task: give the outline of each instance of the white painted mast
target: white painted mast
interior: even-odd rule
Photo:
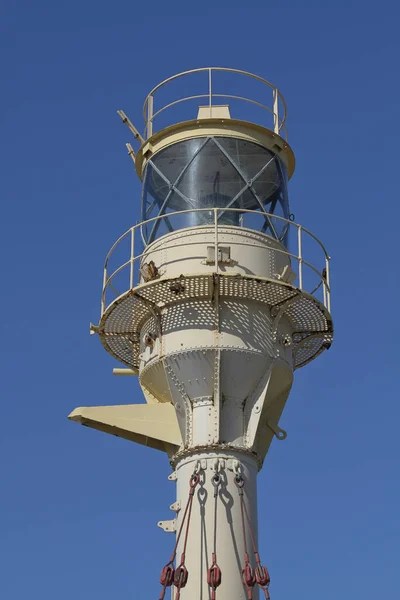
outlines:
[[[100,325],[92,326],[106,350],[126,366],[114,374],[138,376],[147,404],[75,409],[69,418],[86,425],[167,452],[173,470],[169,478],[177,483],[177,502],[171,507],[177,517],[157,524],[167,532],[177,532],[177,547],[163,570],[161,599],[172,584],[174,598],[185,600],[257,600],[260,589],[268,598],[268,575],[257,554],[257,476],[274,435],[281,440],[287,436],[278,423],[292,385],[294,370],[307,364],[332,344],[333,329],[330,311],[329,255],[315,236],[294,222],[289,210],[287,183],[294,171],[294,155],[287,142],[285,101],[276,88],[260,77],[234,69],[208,68],[181,73],[164,81],[151,91],[144,104],[145,130],[143,138],[122,110],[119,114],[141,146],[136,153],[130,144],[126,145],[143,185],[142,222],[128,230],[114,245],[105,259]],[[265,86],[265,97],[260,99],[215,92],[215,79],[226,74],[257,81]],[[178,98],[163,106],[154,105],[164,88],[194,75],[208,79],[204,94]],[[197,102],[202,101],[190,121],[156,123],[179,103]],[[248,112],[247,120],[235,118],[233,107],[221,103],[221,99],[243,103]],[[263,109],[270,125],[254,123],[253,105]],[[126,258],[110,271],[110,259],[120,255],[125,244]],[[309,255],[303,254],[310,241],[315,245]]]

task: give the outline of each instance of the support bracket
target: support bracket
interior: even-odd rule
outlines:
[[[158,527],[159,527],[168,533],[175,533],[176,529],[176,518],[172,520],[160,521],[157,523]]]
[[[287,436],[287,432],[279,427],[276,422],[271,421],[267,421],[267,425],[273,432],[275,436],[278,440],[283,441]]]

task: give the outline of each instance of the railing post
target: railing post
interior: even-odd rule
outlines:
[[[106,290],[105,288],[107,280],[107,264],[105,264],[103,274],[103,282],[101,298],[101,316],[103,315],[105,308],[105,298]]]
[[[277,88],[273,88],[273,103],[274,125],[274,133],[278,134],[279,136],[279,103],[278,90]]]
[[[215,255],[215,262],[216,272],[217,274],[219,270],[218,251],[218,209],[214,207],[214,225],[215,245],[215,251],[214,249]]]
[[[209,104],[210,118],[212,118],[212,70],[213,69],[209,68]]]
[[[303,288],[303,271],[302,250],[302,230],[301,226],[298,226],[298,251],[299,273],[299,289],[302,290]]]
[[[130,289],[133,289],[134,285],[134,233],[135,229],[133,226],[131,229],[131,246],[130,267]]]
[[[147,132],[146,138],[150,138],[152,136],[153,132],[153,102],[154,98],[151,94],[148,98],[147,105]]]
[[[331,308],[330,295],[330,267],[329,263],[330,259],[327,255],[326,260],[326,282],[327,294],[326,298],[327,302],[326,303],[326,307],[330,313]]]

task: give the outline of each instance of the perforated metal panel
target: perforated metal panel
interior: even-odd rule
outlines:
[[[299,368],[312,360],[331,344],[333,337],[333,327],[331,317],[323,305],[311,296],[283,282],[246,276],[217,275],[211,274],[183,276],[177,279],[160,279],[138,286],[122,295],[109,306],[99,323],[99,333],[101,341],[106,350],[121,362],[132,368],[139,368],[140,343],[139,334],[144,323],[162,307],[171,306],[171,316],[177,312],[172,305],[191,299],[203,299],[212,303],[216,293],[223,299],[234,298],[236,302],[241,298],[251,299],[274,307],[278,318],[284,316],[289,320],[293,329],[293,345],[294,367]],[[215,325],[212,311],[202,311],[205,315],[209,314],[210,328]]]

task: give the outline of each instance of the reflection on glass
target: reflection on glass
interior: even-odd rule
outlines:
[[[148,162],[145,168],[142,207],[142,221],[162,215],[166,216],[143,226],[142,234],[145,245],[168,232],[180,228],[214,224],[214,214],[211,209],[218,208],[222,209],[218,214],[218,225],[245,226],[242,209],[259,211],[257,229],[286,243],[287,223],[279,219],[266,216],[261,218],[265,212],[288,219],[289,213],[286,170],[280,159],[270,151],[254,143],[227,137],[216,137],[212,138],[198,138],[174,144],[154,155]],[[172,225],[167,215],[172,212],[210,208],[202,212],[192,212],[181,216],[178,227]]]

